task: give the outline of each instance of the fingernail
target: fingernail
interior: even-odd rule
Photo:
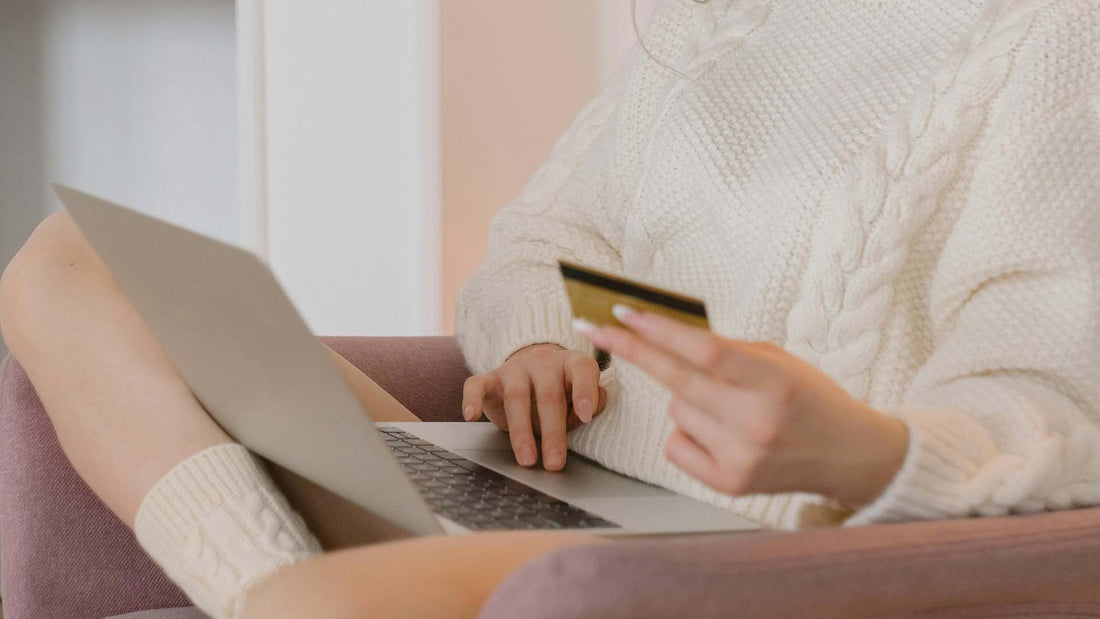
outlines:
[[[579,318],[575,318],[572,322],[572,326],[574,330],[583,334],[595,331],[597,327],[592,323],[586,320]]]
[[[466,421],[470,421],[474,415],[474,408],[471,404],[463,409],[463,416]]]
[[[584,423],[588,423],[592,420],[593,414],[593,408],[592,401],[587,398],[581,398],[576,404],[575,411],[578,418]]]
[[[559,450],[553,449],[547,452],[544,452],[544,463],[547,468],[558,468],[563,464],[564,460],[563,453]]]
[[[535,464],[537,460],[537,456],[534,449],[531,445],[525,445],[521,447],[520,464],[524,466],[531,466]]]
[[[622,304],[616,304],[612,306],[611,310],[616,319],[625,324],[630,324],[631,320],[638,315],[638,311],[632,308]]]
[[[574,319],[572,323],[574,329],[584,337],[599,348],[609,348],[609,343],[606,337],[602,332],[601,328],[594,324],[584,319]]]

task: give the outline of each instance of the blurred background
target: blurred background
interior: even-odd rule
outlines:
[[[455,293],[483,257],[490,217],[519,192],[581,107],[605,84],[635,44],[629,0],[329,0],[321,3],[275,0],[0,0],[0,264],[6,264],[40,219],[58,208],[47,183],[65,183],[253,250],[270,263],[318,334],[391,335],[451,333]],[[643,26],[652,10],[653,0],[639,0],[638,19]]]

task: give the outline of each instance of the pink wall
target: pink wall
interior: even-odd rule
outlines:
[[[490,216],[515,197],[581,108],[616,69],[634,42],[629,0],[441,0],[442,197],[443,201],[443,326],[447,334],[453,330],[454,299],[463,282],[483,259]],[[639,0],[638,19],[643,24],[652,10],[653,0]]]

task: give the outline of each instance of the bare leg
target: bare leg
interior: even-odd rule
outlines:
[[[84,480],[124,522],[131,526],[144,497],[158,480],[179,463],[206,448],[232,441],[207,414],[68,215],[55,215],[43,223],[6,270],[0,286],[0,321],[5,339],[30,376],[50,416],[66,454]],[[263,587],[268,593],[255,595],[257,609],[272,599],[290,605],[287,596],[307,601],[318,579],[346,584],[367,576],[377,579],[365,591],[372,591],[387,604],[403,603],[386,592],[407,591],[406,603],[432,590],[436,603],[451,599],[460,606],[434,606],[450,615],[481,605],[493,585],[519,564],[552,547],[593,541],[580,535],[518,534],[425,539],[408,542],[407,558],[402,544],[388,544],[311,560],[275,576],[284,586]],[[329,548],[378,538],[371,515],[287,471],[273,470],[276,480]],[[394,410],[393,416],[379,421],[415,420],[406,410],[375,406],[389,397],[355,368],[333,352],[335,363],[368,410]],[[362,598],[349,587],[346,608],[361,608]],[[474,580],[453,577],[457,573],[483,574]],[[431,579],[409,578],[409,573],[436,574]],[[440,565],[438,552],[452,558]],[[447,574],[442,590],[437,579]]]
[[[453,537],[431,537],[351,549],[325,555],[283,570],[250,592],[245,603],[244,618],[285,619],[308,616],[337,618],[390,617],[475,617],[496,588],[515,570],[536,557],[558,548],[607,542],[599,538],[568,533],[544,532],[509,532],[505,533],[484,533]]]
[[[58,214],[44,221],[5,271],[0,292],[0,322],[7,342],[29,375],[46,408],[67,456],[87,483],[123,521],[132,526],[138,507],[152,485],[177,463],[207,447],[233,440],[207,415],[167,355],[68,215]],[[291,495],[319,503],[306,511],[307,520],[329,519],[342,526],[320,528],[346,531],[349,519],[367,526],[371,520],[360,509],[283,470],[274,471],[278,480],[294,486]],[[345,359],[329,349],[334,362],[366,409],[376,411],[377,421],[416,421],[415,417]],[[362,530],[357,537],[341,536],[338,546],[366,539]]]
[[[125,523],[131,526],[142,499],[155,482],[181,460],[207,447],[232,440],[207,414],[68,215],[54,215],[41,224],[5,271],[0,292],[0,321],[6,341],[27,372],[47,410],[65,453],[83,479]]]

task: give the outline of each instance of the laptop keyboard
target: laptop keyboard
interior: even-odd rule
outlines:
[[[472,530],[559,529],[618,528],[616,524],[509,478],[407,432],[385,427],[379,428],[385,441],[408,476],[434,511]]]

